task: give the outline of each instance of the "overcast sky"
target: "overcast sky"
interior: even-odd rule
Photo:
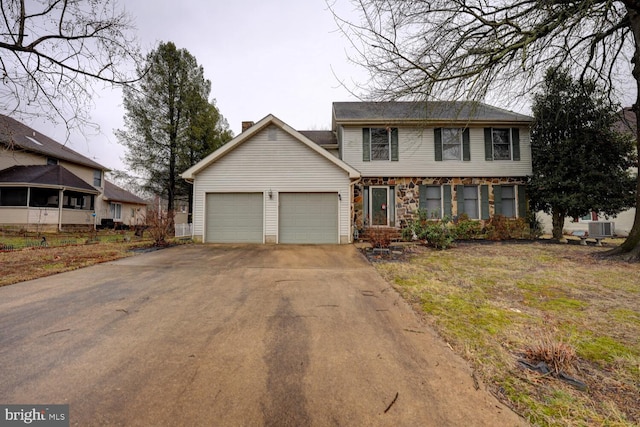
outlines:
[[[346,81],[348,87],[353,87],[352,80],[362,80],[366,74],[363,70],[348,62],[346,51],[350,44],[338,31],[332,15],[324,0],[241,0],[227,1],[195,0],[170,1],[166,0],[121,1],[136,22],[138,39],[144,52],[149,52],[161,42],[173,41],[178,48],[186,48],[204,68],[205,75],[212,83],[211,95],[236,136],[240,132],[241,122],[246,120],[257,121],[271,113],[298,130],[331,129],[331,102],[356,100],[340,83],[340,79]],[[104,89],[94,100],[96,105],[91,117],[101,128],[101,135],[73,135],[66,144],[110,169],[126,169],[121,160],[125,149],[119,144],[112,130],[124,127],[121,90]],[[65,129],[46,122],[33,121],[31,126],[61,142],[65,141]],[[352,13],[351,5],[345,0],[339,0],[344,13]]]

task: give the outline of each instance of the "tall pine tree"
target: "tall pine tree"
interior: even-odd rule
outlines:
[[[160,43],[160,45],[147,55],[145,67],[138,71],[141,80],[124,89],[123,96],[125,111],[125,129],[116,131],[119,142],[127,148],[124,160],[131,170],[142,178],[142,190],[166,199],[168,211],[173,211],[177,200],[189,200],[189,212],[191,212],[191,186],[185,185],[179,174],[231,139],[232,135],[227,123],[213,102],[209,101],[211,82],[204,77],[204,69],[186,49],[177,49],[173,42]]]
[[[552,216],[554,238],[561,240],[565,217],[582,217],[593,211],[609,215],[614,215],[635,205],[635,178],[629,171],[634,166],[636,158],[633,142],[629,135],[618,134],[612,126],[619,117],[603,92],[592,82],[576,82],[566,70],[551,68],[546,73],[542,91],[534,96],[533,112],[535,120],[531,132],[533,174],[530,178],[528,190],[534,209],[543,211]]]

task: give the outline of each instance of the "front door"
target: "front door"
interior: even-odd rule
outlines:
[[[388,187],[371,187],[371,208],[372,220],[371,224],[374,226],[389,226],[388,217],[389,208],[388,203]]]

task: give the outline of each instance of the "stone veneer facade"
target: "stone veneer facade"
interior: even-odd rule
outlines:
[[[363,188],[371,186],[395,186],[395,194],[396,227],[402,228],[419,208],[419,185],[451,185],[453,189],[457,185],[489,185],[489,212],[491,217],[495,213],[493,192],[492,185],[525,185],[525,180],[520,177],[469,178],[454,178],[404,177],[400,178],[388,177],[365,177],[354,187],[354,198],[352,206],[352,217],[358,229],[363,229]],[[452,215],[457,216],[457,193],[452,190]]]

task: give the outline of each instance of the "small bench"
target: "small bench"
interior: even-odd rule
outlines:
[[[602,246],[601,240],[605,239],[604,238],[603,236],[590,236],[588,232],[589,231],[581,230],[576,230],[571,233],[572,236],[581,238],[580,239],[580,245],[587,245],[587,241],[586,243],[587,238],[591,237],[596,241],[596,245],[594,245],[599,247]]]

